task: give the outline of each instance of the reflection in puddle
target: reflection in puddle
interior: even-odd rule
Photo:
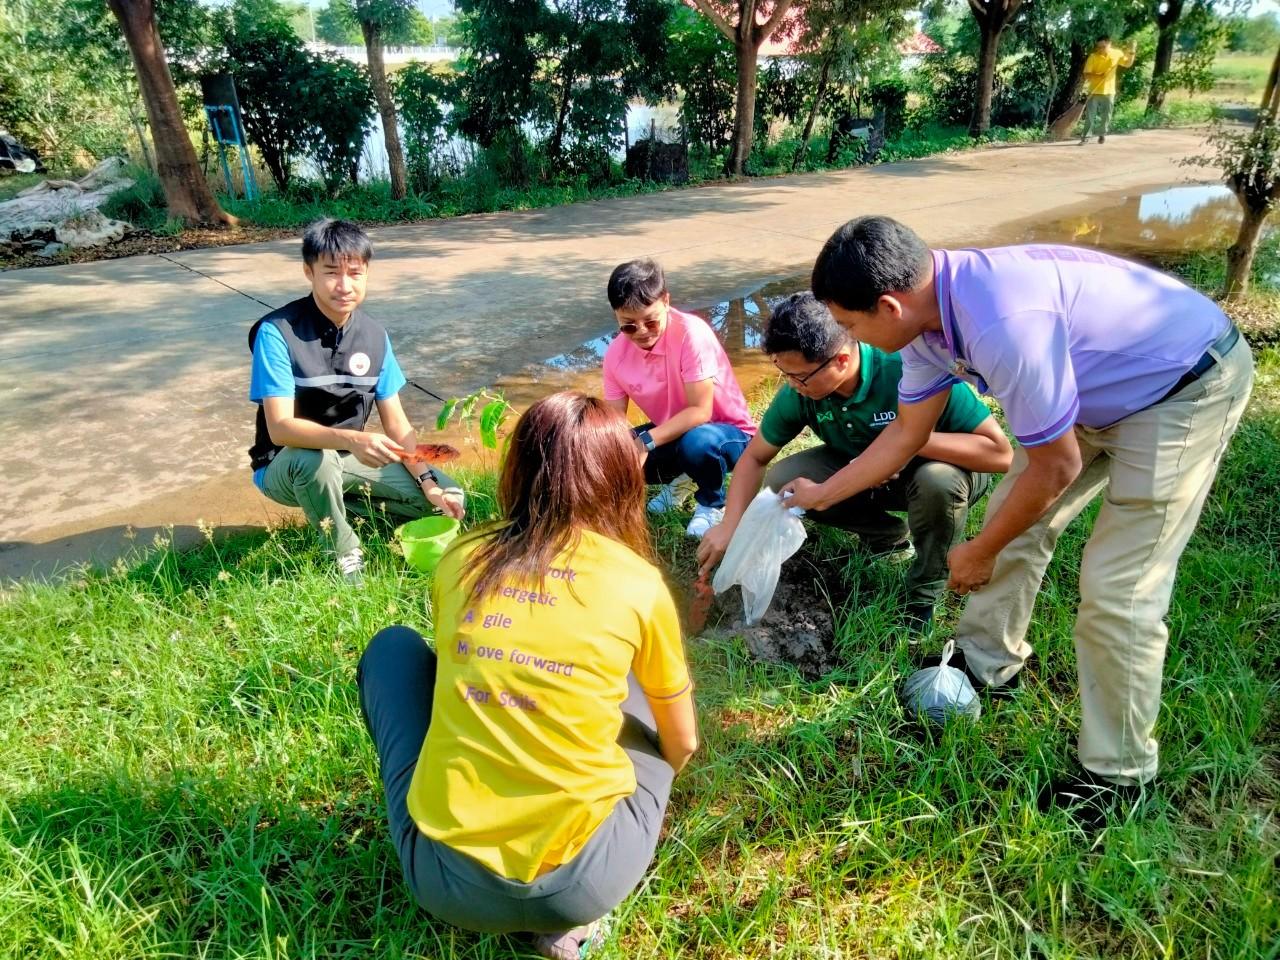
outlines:
[[[1015,226],[1006,235],[1008,242],[1070,243],[1097,247],[1146,260],[1160,254],[1228,245],[1233,240],[1240,221],[1239,203],[1224,185],[1183,185],[1115,199],[1105,198],[1065,209],[1043,219]],[[744,297],[726,300],[693,312],[706,319],[723,342],[743,390],[748,396],[765,380],[777,380],[777,371],[760,351],[764,324],[774,303],[809,286],[807,273],[768,284]],[[608,321],[600,334],[571,350],[528,365],[492,384],[519,411],[549,393],[572,388],[597,395],[601,389],[600,370],[604,354],[615,333]],[[461,447],[475,442],[453,427],[448,432]]]
[[[1064,210],[1049,219],[1040,220],[1015,231],[1012,239],[1021,242],[1064,242],[1099,247],[1115,252],[1140,256],[1168,252],[1179,252],[1229,244],[1238,230],[1241,213],[1238,201],[1224,185],[1179,186],[1126,197],[1100,207],[1095,200]]]

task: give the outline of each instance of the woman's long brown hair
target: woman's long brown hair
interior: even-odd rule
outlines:
[[[576,543],[580,531],[587,529],[619,542],[652,562],[654,556],[645,515],[645,484],[637,443],[624,417],[597,398],[567,390],[547,397],[532,405],[518,420],[500,476],[498,498],[505,522],[483,531],[484,543],[475,552],[468,593],[474,603],[508,581],[542,583],[558,555]]]

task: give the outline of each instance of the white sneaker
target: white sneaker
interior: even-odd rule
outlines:
[[[691,519],[686,529],[687,535],[701,539],[709,529],[722,521],[724,513],[723,509],[706,506],[698,504],[695,508]]]
[[[364,568],[362,549],[356,546],[352,551],[338,556],[336,561],[339,572],[347,583],[354,586],[362,585]]]
[[[663,514],[680,508],[691,497],[695,490],[695,484],[687,475],[682,474],[671,482],[662,486],[659,491],[648,503],[648,511],[653,514]]]

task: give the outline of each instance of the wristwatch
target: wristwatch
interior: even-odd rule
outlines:
[[[651,452],[655,449],[656,445],[652,438],[649,429],[635,430],[635,436],[642,444],[647,451]]]
[[[429,468],[419,476],[415,478],[417,483],[421,486],[424,482],[429,479],[439,487],[439,480],[438,476],[433,469]]]

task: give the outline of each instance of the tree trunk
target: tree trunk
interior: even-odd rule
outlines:
[[[566,127],[571,98],[573,77],[568,75],[564,80],[561,100],[557,112],[557,117],[547,149],[548,156],[551,161],[552,168],[556,166],[562,153],[562,142]]]
[[[1057,90],[1051,111],[1051,119],[1057,118],[1074,102],[1077,96],[1083,74],[1083,69],[1087,56],[1087,52],[1081,44],[1073,41],[1070,48],[1070,59],[1066,77],[1062,84]]]
[[[757,58],[758,48],[752,43],[749,30],[744,38],[740,29],[737,45],[737,92],[735,108],[735,122],[732,143],[726,162],[726,173],[730,176],[742,176],[752,146],[754,131],[754,111],[756,98],[758,65]]]
[[[994,84],[994,74],[1000,37],[1004,25],[992,27],[989,20],[980,23],[981,43],[978,67],[978,84],[976,105],[970,127],[970,135],[976,137],[984,136],[991,127],[991,112]]]
[[[156,156],[156,171],[162,183],[169,215],[191,223],[233,224],[237,221],[221,209],[200,169],[192,142],[185,126],[157,27],[152,0],[106,0],[120,25],[131,53],[152,132]]]
[[[1252,266],[1268,211],[1266,207],[1256,209],[1249,205],[1245,205],[1240,229],[1235,242],[1227,251],[1227,275],[1223,294],[1225,299],[1234,299],[1244,296],[1248,291]]]
[[[802,142],[796,153],[790,168],[794,171],[806,156],[817,114],[828,83],[832,58],[829,56],[824,59],[811,106],[802,134]]]
[[[156,163],[151,148],[147,141],[146,134],[141,118],[138,113],[136,103],[131,101],[128,108],[130,121],[138,141],[144,164],[153,173],[157,172]]]
[[[361,21],[361,27],[365,42],[371,85],[378,105],[383,127],[385,145],[388,158],[392,198],[398,200],[403,199],[407,192],[406,184],[407,180],[404,157],[398,130],[397,112],[385,73],[381,27],[380,23]]]
[[[1176,37],[1176,27],[1182,13],[1184,0],[1165,0],[1165,9],[1157,15],[1156,21],[1159,32],[1146,112],[1155,113],[1162,109],[1166,93],[1165,83],[1164,79],[1170,70]]]

